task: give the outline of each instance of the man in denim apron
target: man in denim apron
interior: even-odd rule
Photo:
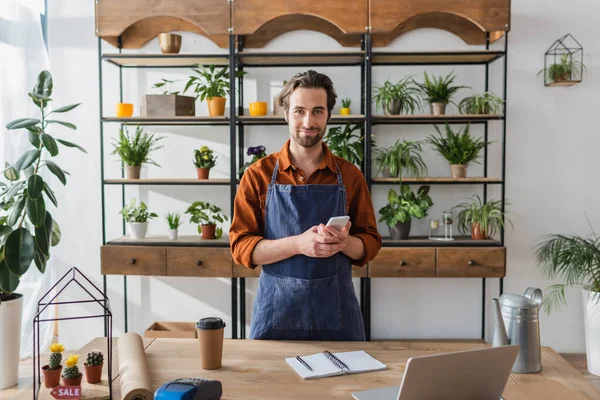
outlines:
[[[374,257],[381,246],[381,238],[377,232],[374,212],[366,184],[358,169],[341,158],[333,156],[322,141],[336,98],[331,79],[312,70],[295,75],[280,94],[280,103],[285,109],[291,137],[277,157],[272,155],[258,161],[246,171],[236,195],[234,217],[230,231],[232,252],[237,263],[241,263],[243,248],[253,247],[247,258],[251,258],[251,266],[263,265],[254,306],[250,331],[250,339],[305,340],[328,340],[365,341],[365,332],[363,319],[353,286],[351,260],[363,260],[363,264]],[[352,220],[341,230],[324,226],[330,217],[347,215],[347,194],[342,169],[352,175],[354,184],[360,178],[360,193],[351,193],[352,197],[363,199],[360,207],[355,207],[355,220],[369,220],[368,227],[353,227],[364,236],[351,235]],[[269,182],[264,199],[264,215],[263,236],[245,232],[244,223],[245,214],[256,213],[246,204],[254,204],[254,197],[259,196],[251,186],[259,186],[260,173]],[[314,172],[330,174],[331,184],[316,184],[311,182]],[[282,184],[283,174],[290,167],[299,184]],[[331,171],[324,168],[324,158],[328,159]]]

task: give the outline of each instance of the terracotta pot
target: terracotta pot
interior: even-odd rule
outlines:
[[[65,386],[79,386],[81,385],[82,377],[83,375],[80,373],[79,377],[75,378],[66,378],[64,377],[62,378],[64,387]]]
[[[128,179],[140,179],[140,176],[141,166],[130,166],[126,165],[125,168],[125,178]]]
[[[482,231],[479,224],[477,223],[473,223],[475,224],[472,224],[471,234],[471,238],[474,240],[483,240],[487,239],[487,237],[486,233]]]
[[[103,365],[93,366],[88,366],[85,362],[84,364],[86,377],[86,381],[91,384],[97,383],[101,382],[101,380]]]
[[[202,233],[202,239],[216,239],[215,230],[216,232],[216,225],[214,224],[212,225],[201,225]]]
[[[46,388],[54,388],[60,384],[60,379],[63,367],[61,365],[59,369],[50,370],[48,364],[42,367],[44,379],[44,384]]]
[[[569,73],[565,73],[558,75],[555,80],[555,82],[569,81]]]
[[[436,115],[445,115],[446,105],[445,103],[441,103],[437,102],[435,103],[430,103],[430,108],[431,114]]]
[[[451,165],[450,164],[452,177],[453,179],[466,178],[467,170],[467,165],[453,164],[455,165]]]
[[[226,98],[222,97],[214,97],[210,99],[207,99],[209,110],[209,116],[222,116],[225,114],[225,110]]]
[[[198,179],[208,179],[209,177],[210,168],[197,168],[197,171]]]

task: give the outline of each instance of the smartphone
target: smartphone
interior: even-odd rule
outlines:
[[[350,219],[350,217],[348,216],[338,216],[334,217],[331,217],[325,226],[329,226],[334,228],[338,230],[341,230],[346,224]]]

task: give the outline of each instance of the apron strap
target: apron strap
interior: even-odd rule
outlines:
[[[339,166],[336,162],[337,172],[337,177],[338,185],[343,185],[342,176]]]
[[[278,169],[278,159],[276,162],[272,176],[271,184],[274,185],[276,184],[276,180]]]

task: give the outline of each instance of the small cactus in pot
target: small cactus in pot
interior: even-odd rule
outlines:
[[[60,376],[62,371],[62,367],[61,363],[62,359],[62,352],[64,351],[64,347],[62,344],[54,343],[50,346],[51,353],[49,359],[49,363],[42,368],[44,377],[44,383],[46,388],[52,388],[58,386],[60,383]]]
[[[98,383],[101,381],[102,370],[104,358],[103,354],[99,351],[92,351],[87,354],[86,361],[84,364],[85,368],[87,382],[91,384]]]
[[[81,383],[82,375],[78,368],[77,364],[79,359],[79,355],[75,354],[68,357],[65,363],[67,367],[64,370],[62,375],[63,379],[63,384],[66,386],[79,386]]]

